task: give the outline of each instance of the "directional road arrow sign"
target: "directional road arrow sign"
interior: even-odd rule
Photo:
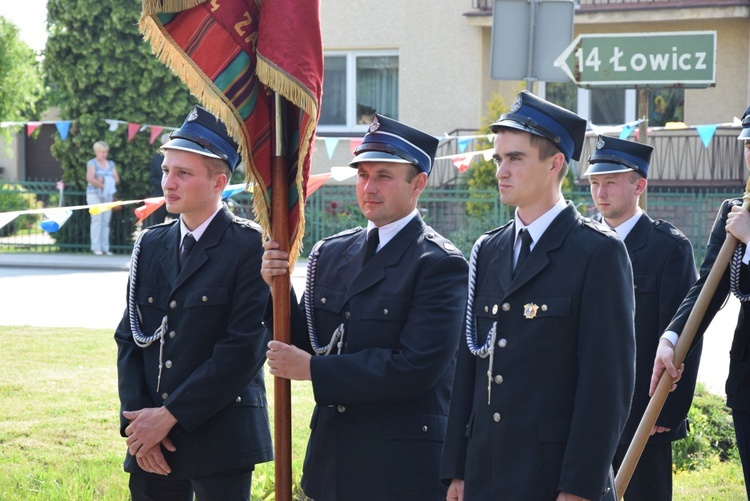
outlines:
[[[579,35],[553,63],[560,67],[572,81],[582,87],[660,87],[675,86],[699,88],[715,85],[716,61],[716,31],[700,31],[696,32],[674,32]]]

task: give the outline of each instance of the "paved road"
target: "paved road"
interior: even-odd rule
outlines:
[[[59,255],[58,254],[0,254],[0,325],[18,326],[25,325],[48,327],[76,327],[114,329],[119,321],[125,308],[128,261],[128,256]],[[720,312],[708,330],[698,378],[714,393],[723,394],[728,365],[728,354],[740,303],[732,296],[726,307]],[[299,263],[291,277],[297,292],[303,291],[305,270],[304,263]]]

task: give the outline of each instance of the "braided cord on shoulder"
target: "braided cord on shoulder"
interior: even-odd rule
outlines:
[[[167,316],[164,317],[160,326],[154,333],[148,336],[144,335],[142,331],[141,320],[141,315],[135,299],[136,289],[138,263],[141,241],[149,229],[145,229],[140,234],[134,245],[132,254],[129,278],[128,303],[129,320],[132,334],[134,341],[139,347],[144,348],[148,347],[156,340],[162,337],[167,328],[166,324],[167,320]]]
[[[481,358],[486,358],[494,349],[494,339],[496,335],[496,330],[497,322],[494,322],[491,330],[485,342],[481,347],[477,347],[477,341],[475,333],[474,308],[474,300],[476,283],[477,263],[478,254],[483,241],[488,236],[484,234],[477,240],[472,249],[469,266],[468,285],[468,292],[466,314],[466,323],[465,334],[468,347],[472,354]]]
[[[308,259],[306,276],[305,299],[305,311],[309,337],[312,349],[318,355],[327,355],[331,353],[334,345],[338,345],[339,354],[342,346],[342,341],[344,333],[344,324],[342,323],[334,332],[328,345],[324,346],[320,346],[315,329],[314,316],[314,291],[317,263],[320,253],[321,243],[314,248]]]
[[[745,253],[746,245],[740,243],[736,248],[730,262],[730,289],[735,296],[742,302],[750,301],[750,293],[743,294],[740,287],[740,272],[743,258]]]

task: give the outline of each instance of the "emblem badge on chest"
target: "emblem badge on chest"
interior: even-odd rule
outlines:
[[[527,319],[534,319],[536,316],[539,306],[533,303],[527,303],[524,307],[524,317]]]

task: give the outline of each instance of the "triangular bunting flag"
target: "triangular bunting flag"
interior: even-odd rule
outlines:
[[[150,137],[150,139],[149,144],[153,144],[153,143],[158,136],[162,133],[163,129],[163,127],[157,126],[151,126]]]
[[[141,125],[136,123],[128,123],[128,142],[132,141],[132,140],[141,127]]]
[[[17,216],[17,214],[11,213],[0,213],[0,228],[1,228],[13,221]]]
[[[69,219],[73,212],[72,210],[56,210],[54,211],[45,212],[44,215],[47,219],[40,222],[40,227],[45,231],[49,233],[57,232],[65,223]]]
[[[339,141],[339,139],[338,138],[326,137],[324,140],[329,160],[330,158],[331,160],[335,150],[335,149]]]
[[[70,129],[71,122],[69,121],[57,121],[59,122],[55,122],[55,125],[59,134],[60,134],[62,140],[66,140],[67,137]]]
[[[307,192],[308,196],[313,193],[323,185],[324,185],[331,176],[331,172],[326,173],[311,175],[309,176],[307,184]]]
[[[43,123],[39,122],[28,122],[27,125],[27,136],[29,136]]]
[[[632,133],[635,128],[635,126],[630,124],[625,124],[622,129],[619,135],[619,139],[621,139],[626,140]]]
[[[119,125],[118,121],[111,119],[104,119],[107,124],[109,125],[109,129],[107,129],[111,132],[115,132],[118,129]]]
[[[697,131],[704,145],[704,147],[708,148],[714,136],[717,129],[717,124],[710,125],[700,125],[696,126]]]
[[[357,175],[357,169],[348,166],[344,167],[339,166],[337,167],[332,167],[330,171],[333,179],[337,181],[342,181],[348,179]]]
[[[454,165],[462,173],[468,170],[469,166],[474,155],[470,154],[471,155],[456,155],[452,156],[452,162]]]
[[[150,215],[154,212],[165,203],[164,197],[155,197],[153,198],[148,198],[143,200],[145,205],[139,207],[135,209],[134,213],[138,220],[141,221]]]
[[[463,153],[471,142],[471,138],[459,138],[458,141],[458,147],[460,152]]]

